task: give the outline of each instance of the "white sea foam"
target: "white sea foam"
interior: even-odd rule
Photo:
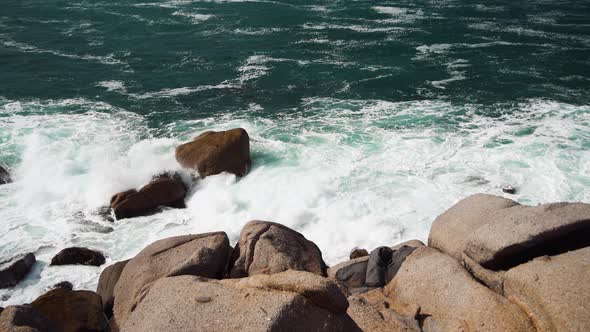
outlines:
[[[197,24],[208,20],[213,17],[215,16],[213,15],[201,14],[197,13],[193,13],[182,11],[176,11],[171,15],[184,17],[189,19],[193,22],[191,23]]]
[[[108,81],[101,81],[96,84],[96,86],[102,87],[107,89],[107,91],[116,91],[124,93],[128,92],[127,91],[124,82],[116,80],[110,80]]]
[[[498,104],[498,110],[506,110],[503,116],[485,117],[482,106],[474,105],[458,106],[444,101],[391,102],[376,100],[344,100],[329,98],[309,98],[301,102],[301,113],[290,113],[271,118],[254,118],[248,114],[262,110],[262,105],[250,104],[232,115],[171,123],[167,126],[172,138],[153,138],[142,117],[111,106],[82,99],[19,102],[0,99],[0,139],[2,151],[14,151],[12,169],[16,182],[0,187],[0,218],[3,222],[1,260],[20,252],[36,251],[39,262],[25,281],[13,289],[0,290],[0,305],[28,302],[57,282],[67,279],[77,288],[94,289],[101,268],[73,266],[48,267],[47,262],[61,248],[72,245],[86,246],[104,251],[110,262],[131,257],[146,245],[160,238],[181,234],[225,230],[234,244],[242,225],[250,219],[272,220],[293,227],[318,244],[327,262],[332,265],[345,258],[352,247],[359,246],[369,249],[413,238],[426,239],[432,220],[457,200],[477,191],[502,195],[500,186],[506,184],[517,186],[520,194],[510,197],[532,204],[554,201],[590,201],[590,155],[585,151],[590,141],[590,107],[538,100],[513,106],[514,112]],[[196,183],[187,200],[188,209],[167,210],[159,214],[109,223],[95,213],[97,208],[107,204],[112,193],[145,184],[153,174],[179,168],[174,158],[174,147],[205,130],[219,130],[240,126],[250,133],[253,162],[253,170],[241,180],[227,174],[209,177]],[[459,69],[468,64],[460,61],[449,64]],[[475,183],[468,176],[476,176],[488,180]],[[115,230],[106,234],[95,230],[111,227]]]

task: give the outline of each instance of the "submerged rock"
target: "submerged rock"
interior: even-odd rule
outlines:
[[[183,167],[197,170],[201,177],[218,174],[224,172],[232,173],[238,176],[243,176],[248,172],[251,163],[250,154],[249,137],[247,132],[241,128],[237,128],[226,131],[218,131],[220,132],[208,131],[203,133],[190,142],[181,145],[176,148],[176,159]]]
[[[77,247],[69,247],[71,248],[66,248],[60,251],[57,255],[52,258],[50,265],[76,265],[74,264],[84,265],[99,266],[105,263],[105,259],[104,255],[100,252],[92,250],[87,248]]]
[[[368,256],[369,254],[367,250],[363,248],[355,248],[350,252],[349,257],[350,260],[357,258]]]
[[[271,274],[291,270],[307,271],[326,277],[326,267],[319,249],[314,243],[308,240],[301,234],[281,224],[264,221],[249,221],[242,230],[232,258],[233,264],[230,271],[231,278],[238,278],[260,274]]]
[[[118,324],[123,324],[150,290],[154,282],[165,277],[187,275],[200,276],[210,278],[221,278],[226,270],[231,251],[227,235],[223,232],[210,233],[172,237],[154,242],[146,247],[136,256],[127,262],[120,275],[114,289],[114,317]],[[179,293],[175,296],[183,297]]]
[[[35,255],[33,253],[29,253],[25,255],[13,258],[12,260],[5,262],[0,265],[0,288],[12,287],[18,284],[29,272],[36,261]]]
[[[59,288],[66,290],[71,291],[73,290],[73,286],[71,282],[67,281],[63,281],[54,285],[52,288],[56,289]]]
[[[122,331],[187,331],[191,330],[212,331],[361,331],[344,310],[347,301],[334,285],[327,291],[322,286],[331,287],[324,278],[310,273],[288,271],[277,279],[273,276],[255,276],[255,278],[215,280],[192,276],[182,276],[163,278],[155,282],[151,289],[137,306],[126,322],[120,325]]]
[[[111,206],[117,219],[129,218],[151,214],[156,211],[158,207],[163,206],[177,208],[185,208],[184,200],[186,193],[186,188],[179,175],[162,175],[157,177],[138,191],[134,189],[128,190],[114,195],[111,199]]]
[[[515,187],[509,186],[505,186],[503,187],[502,188],[502,192],[509,194],[515,194],[517,193],[517,189]]]
[[[0,331],[7,332],[58,332],[59,330],[55,329],[50,321],[40,312],[31,306],[29,305],[20,305],[16,306],[9,306],[0,312]]]
[[[0,185],[9,183],[11,182],[11,178],[10,175],[6,169],[1,166],[0,167]]]
[[[95,332],[106,331],[108,328],[108,322],[103,313],[101,299],[96,293],[88,291],[71,291],[61,288],[57,288],[46,293],[32,302],[31,306],[42,314],[50,323],[61,331],[66,332],[90,331]]]

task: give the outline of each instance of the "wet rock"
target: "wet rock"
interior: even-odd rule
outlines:
[[[0,331],[11,332],[58,332],[58,330],[53,327],[50,321],[37,310],[29,305],[20,305],[16,306],[9,306],[0,312]]]
[[[509,194],[515,194],[517,193],[517,189],[515,187],[509,186],[505,186],[501,188],[502,192]]]
[[[12,287],[18,284],[29,272],[36,261],[35,255],[31,253],[26,254],[26,255],[13,258],[12,260],[0,264],[0,288],[5,288]]]
[[[76,265],[74,264],[82,265],[99,266],[105,263],[105,259],[104,255],[100,252],[86,248],[78,247],[69,247],[71,248],[66,248],[60,251],[57,255],[52,258],[50,265],[56,266],[59,265]]]
[[[11,182],[11,178],[10,175],[6,169],[1,166],[0,167],[0,185],[6,184]]]
[[[106,331],[108,327],[108,322],[102,311],[102,304],[100,296],[94,292],[86,291],[71,291],[61,288],[57,288],[46,293],[32,302],[31,306],[42,314],[50,323],[61,331],[66,332],[91,331],[95,332]]]
[[[365,285],[369,287],[383,287],[394,277],[405,260],[416,248],[410,246],[404,245],[395,250],[388,247],[380,247],[371,252],[367,265],[367,272],[365,281]]]
[[[520,305],[535,324],[538,331],[590,331],[590,247],[580,249],[553,256],[543,256],[511,269],[504,274],[504,294],[507,298]]]
[[[326,267],[319,249],[314,243],[308,240],[301,234],[283,225],[271,222],[261,221],[250,221],[243,228],[232,259],[234,263],[230,271],[230,277],[238,278],[260,274],[271,274],[285,271],[289,269],[312,272],[322,276],[326,276]]]
[[[226,270],[231,251],[229,240],[224,232],[217,232],[194,235],[178,236],[156,241],[145,248],[136,256],[127,262],[120,275],[114,289],[114,316],[118,324],[122,325],[150,290],[152,284],[161,278],[172,276],[189,275],[211,278],[221,278]]]
[[[101,296],[104,310],[105,314],[107,318],[111,318],[113,314],[114,298],[114,290],[117,283],[124,268],[129,261],[130,260],[124,260],[116,263],[105,268],[100,275],[98,284],[97,289],[97,293]]]
[[[384,294],[392,301],[388,304],[397,312],[406,316],[420,315],[422,322],[429,316],[436,321],[445,322],[444,326],[462,326],[463,330],[472,331],[533,331],[530,321],[521,308],[477,282],[467,272],[455,259],[432,248],[422,247],[415,250],[409,255],[396,275],[384,289]]]
[[[147,215],[155,212],[159,206],[163,206],[177,208],[185,208],[184,200],[186,193],[186,188],[179,175],[169,175],[165,174],[157,177],[138,191],[132,189],[114,195],[111,199],[111,207],[117,219],[121,219]]]
[[[354,248],[351,252],[349,256],[349,260],[350,258],[351,260],[357,258],[368,256],[369,254],[367,250],[362,248]]]
[[[284,290],[250,287],[248,279],[238,280],[232,279],[214,280],[191,276],[178,276],[158,280],[130,316],[128,320],[121,325],[121,330],[130,332],[139,331],[187,331],[189,327],[196,327],[200,330],[209,331],[360,331],[358,327],[345,312],[336,313],[316,304],[313,300],[289,289]],[[256,276],[255,283],[270,276]],[[204,296],[208,297],[210,301],[199,301]],[[310,274],[310,278],[322,278]]]
[[[218,174],[224,172],[232,173],[238,176],[244,176],[250,167],[251,162],[250,157],[249,137],[246,131],[241,128],[231,129],[232,130],[218,132],[210,131],[204,132],[192,141],[181,145],[176,148],[176,159],[183,167],[188,168],[196,169],[199,173],[201,177]]]
[[[67,281],[63,281],[54,285],[52,288],[57,289],[55,288],[60,288],[65,290],[72,291],[73,290],[73,286],[71,282]]]

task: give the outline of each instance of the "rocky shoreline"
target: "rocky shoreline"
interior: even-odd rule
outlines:
[[[329,267],[325,264],[320,248],[302,234],[278,223],[254,220],[245,224],[234,247],[224,231],[171,237],[151,243],[133,258],[110,265],[102,271],[96,291],[72,290],[71,284],[63,282],[30,303],[3,308],[0,314],[0,331],[252,331],[590,331],[590,203],[555,203],[529,207],[499,196],[476,194],[461,200],[433,221],[427,244],[414,240],[395,245],[386,243],[370,251],[360,248],[353,248],[348,261]],[[228,172],[244,177],[250,167],[249,138],[242,128],[224,132],[208,132],[177,148],[176,157],[182,166],[196,170],[201,177]],[[176,174],[160,174],[140,190],[131,189],[113,196],[111,206],[115,220],[156,212],[161,205],[182,208],[188,188]],[[88,249],[75,247],[62,250],[52,261],[51,265],[70,264],[102,265],[105,261],[103,254]],[[30,254],[5,263],[0,268],[1,287],[13,287],[36,262]]]

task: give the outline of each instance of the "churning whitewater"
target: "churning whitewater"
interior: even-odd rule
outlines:
[[[85,266],[45,267],[60,249],[74,245],[104,251],[108,263],[130,258],[152,241],[175,235],[224,230],[234,244],[244,223],[255,219],[279,222],[300,232],[320,247],[328,265],[342,261],[354,247],[370,248],[414,238],[426,241],[433,218],[463,197],[479,192],[503,195],[526,204],[566,201],[590,202],[590,45],[588,4],[549,4],[500,2],[497,6],[474,5],[466,1],[344,1],[244,1],[92,2],[67,0],[57,3],[9,1],[0,16],[0,165],[9,169],[14,182],[0,187],[0,262],[21,253],[34,252],[39,262],[25,280],[13,289],[0,290],[0,306],[29,302],[58,282],[68,279],[76,289],[95,289],[101,268]],[[181,168],[173,155],[175,147],[207,130],[223,130],[237,127],[246,128],[251,138],[252,170],[242,179],[225,173],[194,182],[187,199],[187,209],[169,209],[154,215],[109,222],[104,213],[113,193],[141,186],[163,171],[179,171],[188,186],[194,176]],[[517,6],[527,7],[527,15],[513,19]],[[507,186],[517,189],[515,196],[501,192]]]

